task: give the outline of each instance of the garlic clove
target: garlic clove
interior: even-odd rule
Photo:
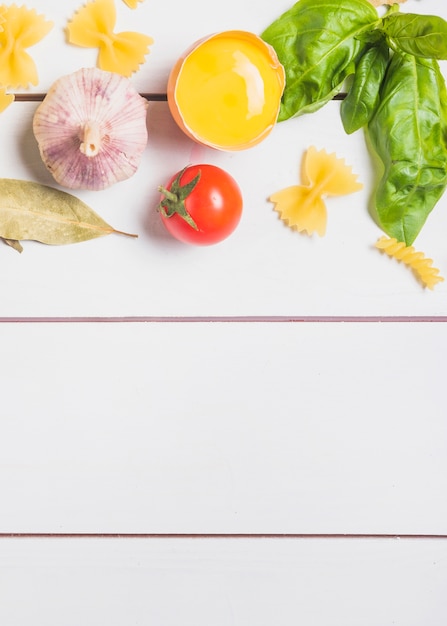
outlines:
[[[129,79],[118,74],[94,68],[83,68],[69,75],[58,78],[36,110],[33,120],[33,131],[38,144],[42,160],[55,179],[61,186],[74,189],[100,190],[131,177],[138,169],[148,138],[146,121],[148,102],[134,88]]]

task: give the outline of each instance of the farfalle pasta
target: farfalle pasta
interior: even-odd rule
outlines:
[[[437,283],[445,281],[437,268],[433,267],[433,263],[432,259],[428,258],[421,252],[416,251],[413,246],[408,246],[394,238],[389,238],[383,235],[375,244],[378,249],[384,252],[390,257],[397,259],[409,267],[424,286],[432,290]]]
[[[125,4],[130,8],[132,9],[136,9],[139,2],[143,2],[143,0],[124,0]]]
[[[149,46],[153,44],[153,39],[145,34],[134,32],[123,32],[115,34],[114,30],[116,25],[116,11],[114,0],[92,0],[77,11],[67,25],[68,41],[72,44],[89,48],[99,48],[97,64],[100,69],[117,73],[127,77],[138,70],[140,65],[145,62],[145,57],[149,52]]]
[[[27,88],[29,84],[38,85],[38,75],[36,66],[34,61],[28,53],[26,49],[38,43],[42,38],[46,36],[53,26],[52,22],[47,20],[43,15],[39,15],[34,9],[29,9],[24,6],[13,5],[7,6],[2,6],[0,14],[2,19],[0,26],[0,88],[7,89]],[[2,101],[6,100],[4,95]]]
[[[343,159],[337,158],[335,154],[330,154],[323,150],[319,151],[312,145],[306,152],[303,171],[303,185],[297,185],[288,187],[271,195],[269,200],[275,204],[275,209],[279,214],[280,218],[291,228],[310,235],[316,232],[321,236],[325,235],[327,223],[327,211],[323,197],[350,194],[363,188],[362,184],[357,181],[357,176],[352,172],[352,168],[346,165]]]

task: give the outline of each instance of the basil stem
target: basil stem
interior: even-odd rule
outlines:
[[[396,51],[393,56],[387,70],[380,94],[380,102],[367,128],[367,135],[371,147],[378,155],[383,165],[384,173],[376,189],[375,200],[378,223],[389,236],[411,245],[447,186],[447,92],[444,79],[436,60],[422,58]]]

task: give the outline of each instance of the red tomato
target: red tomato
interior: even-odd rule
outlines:
[[[221,241],[230,235],[236,228],[241,218],[243,203],[241,191],[234,178],[221,168],[209,164],[190,165],[171,178],[166,187],[158,188],[162,195],[158,208],[163,222],[168,231],[176,238],[182,242],[199,245],[210,245]]]

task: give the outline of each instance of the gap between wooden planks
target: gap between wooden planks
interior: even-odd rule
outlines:
[[[22,93],[18,94],[15,94],[15,102],[39,102],[43,100],[47,94],[45,93],[33,93],[27,94]],[[167,95],[163,93],[141,93],[140,95],[150,101],[167,101]]]
[[[18,94],[15,94],[15,101],[20,102],[38,102],[42,101],[45,97],[47,93],[35,93],[27,94],[22,93]],[[167,94],[163,93],[141,93],[140,95],[150,101],[167,101]],[[332,100],[342,100],[346,97],[346,93],[339,93],[334,96]]]
[[[45,539],[49,538],[62,539],[86,539],[90,538],[105,539],[220,539],[301,539],[305,540],[314,539],[318,540],[325,539],[331,540],[346,539],[356,539],[360,540],[377,539],[404,540],[416,540],[447,539],[447,535],[441,534],[359,534],[354,533],[346,534],[318,534],[306,533],[302,534],[284,533],[187,533],[90,533],[41,533],[0,533],[0,539],[35,539],[40,538]]]
[[[243,322],[252,323],[380,323],[389,323],[393,322],[404,323],[447,323],[447,316],[336,316],[250,316],[245,316],[130,316],[90,317],[0,317],[0,323],[130,323],[239,323]]]

